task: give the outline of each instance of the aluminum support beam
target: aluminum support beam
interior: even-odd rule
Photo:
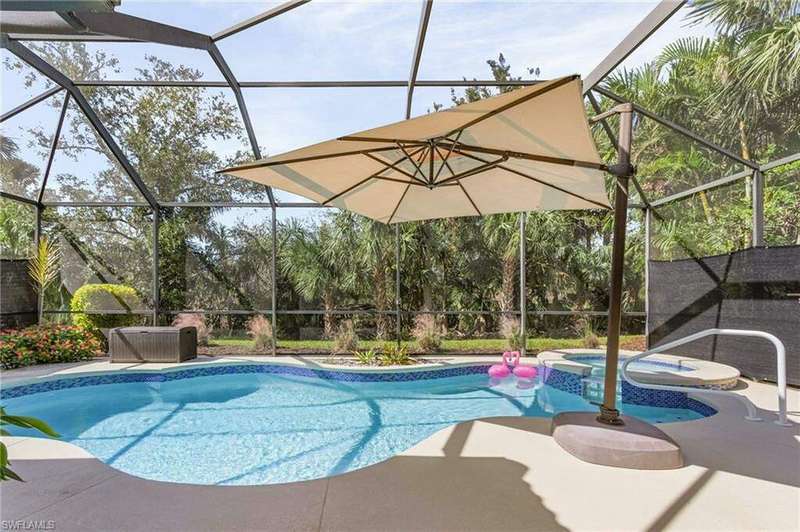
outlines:
[[[585,78],[582,91],[586,94],[600,82],[632,53],[685,4],[685,0],[662,0]]]
[[[275,205],[280,208],[333,208],[333,207],[317,203],[309,202],[279,202]]]
[[[131,202],[99,201],[43,201],[42,205],[46,207],[107,207],[111,208],[120,207],[126,208],[141,207],[151,207],[149,203],[145,202]]]
[[[144,42],[140,40],[113,36],[88,34],[84,33],[80,34],[44,34],[20,33],[11,31],[7,33],[10,39],[22,41],[37,41],[60,42],[93,42],[97,43],[106,42]]]
[[[746,170],[713,181],[657,200],[651,202],[651,207],[659,207],[677,200],[688,197],[700,192],[726,185],[752,175],[754,171]]]
[[[42,204],[43,199],[52,165],[58,145],[63,124],[70,99],[70,95],[68,91],[65,95],[58,121],[52,140],[43,174],[43,178],[38,195],[37,200],[38,204]]]
[[[242,88],[383,88],[406,87],[410,84],[408,80],[346,80],[342,81],[328,80],[309,80],[307,81],[241,81],[237,84]],[[225,81],[203,80],[190,81],[176,80],[75,80],[74,85],[81,87],[111,86],[156,87],[193,87],[224,88],[230,85]],[[498,87],[524,87],[539,84],[542,80],[508,80],[504,81],[490,80],[460,80],[415,80],[414,87],[468,87],[475,86]]]
[[[158,326],[158,320],[160,308],[160,245],[159,238],[161,211],[157,208],[153,210],[152,230],[153,252],[152,279],[153,308],[152,321],[153,326]]]
[[[221,31],[216,33],[212,37],[212,41],[218,41],[236,34],[249,28],[301,6],[312,0],[292,0],[279,5],[269,10],[245,20]]]
[[[3,11],[22,11],[34,13],[38,11],[52,11],[56,10],[69,11],[79,11],[83,10],[102,11],[111,11],[121,2],[112,0],[3,0],[1,7]]]
[[[753,178],[751,182],[752,188],[752,247],[762,247],[765,245],[764,238],[764,177],[761,171],[759,170],[753,172]]]
[[[209,44],[208,53],[219,69],[228,84],[233,91],[248,137],[254,157],[257,160],[262,158],[258,143],[241,89],[234,75],[217,46],[213,42]],[[275,204],[274,196],[271,187],[266,186],[266,190],[271,204]]]
[[[424,0],[422,8],[413,57],[411,70],[407,87],[407,94],[405,118],[409,120],[411,113],[413,95],[422,55],[424,44],[433,4],[433,0]]]
[[[151,208],[155,209],[158,205],[157,201],[134,168],[103,124],[81,91],[62,73],[19,42],[9,40],[6,35],[2,35],[2,47],[5,48],[35,69],[68,91],[98,134],[106,144],[131,180],[148,203]]]
[[[618,142],[616,136],[605,118],[602,118],[600,121],[601,125],[613,148],[616,149],[618,145]],[[594,96],[591,92],[587,92],[586,95],[595,112],[599,115],[602,113],[602,109]]]
[[[645,345],[646,349],[650,349],[649,340],[650,326],[649,319],[650,315],[649,298],[649,263],[651,259],[651,252],[652,212],[653,208],[644,208],[644,228],[645,232],[644,241],[644,287],[645,295],[644,299],[645,309]]]
[[[400,240],[400,224],[396,224],[395,227],[395,309],[396,331],[396,340],[398,348],[401,346],[401,296],[401,279],[400,275],[401,267]]]
[[[100,34],[153,43],[196,49],[206,50],[211,40],[210,36],[173,26],[116,12],[106,13],[82,11],[74,14],[74,15],[89,31]]]
[[[0,197],[10,200],[19,202],[24,203],[30,205],[37,206],[40,204],[35,200],[31,199],[11,193],[4,191],[0,190]]]
[[[772,161],[764,164],[760,166],[760,169],[763,173],[770,170],[793,162],[800,161],[800,153],[795,153],[795,154]]]
[[[31,107],[63,90],[61,86],[56,86],[32,98],[4,114],[0,118],[0,123],[4,122]]]
[[[271,313],[272,335],[272,343],[271,350],[274,357],[277,353],[277,323],[276,319],[277,315],[277,276],[276,272],[277,258],[277,234],[276,207],[273,203],[271,207],[271,238],[272,242],[271,257]]]
[[[354,309],[313,310],[284,310],[278,309],[275,314],[282,315],[389,315],[396,315],[395,309],[383,311]],[[195,313],[237,315],[270,314],[272,308],[260,309],[253,308],[248,310],[230,309],[198,309],[164,310],[160,314],[171,315],[182,313]],[[501,312],[497,311],[450,311],[432,310],[430,311],[401,311],[400,314],[412,316],[421,315],[486,315],[519,315],[518,311]],[[545,316],[592,316],[603,317],[608,316],[608,311],[539,311],[529,310],[528,315]],[[645,312],[623,312],[621,316],[644,317]],[[71,311],[50,311],[54,313],[71,313]],[[151,311],[133,312],[140,314],[151,314]]]
[[[664,126],[692,139],[702,145],[743,165],[753,169],[757,169],[758,165],[752,161],[745,159],[734,153],[712,142],[707,140],[684,127],[662,117],[632,102],[628,102],[621,97],[604,88],[596,87],[593,89],[600,94],[620,103],[630,103],[636,112]]]
[[[273,206],[267,202],[163,202],[159,205],[163,207],[174,207],[178,208],[187,207],[210,208],[231,208],[240,207],[263,208],[268,208]],[[315,206],[319,204],[311,204]]]

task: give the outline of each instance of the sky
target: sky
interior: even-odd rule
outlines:
[[[577,73],[585,76],[612,50],[658,2],[654,1],[548,1],[459,1],[435,0],[418,76],[422,80],[490,78],[486,60],[503,53],[515,74],[529,79],[528,68],[540,68],[539,79]],[[239,81],[314,80],[404,80],[408,79],[422,4],[420,0],[352,1],[316,0],[217,43]],[[244,89],[244,95],[258,140],[264,154],[276,154],[305,145],[403,119],[406,96],[405,88],[355,89],[293,88]],[[211,34],[266,10],[282,2],[201,0],[197,1],[154,1],[124,0],[116,11]],[[147,53],[201,70],[205,79],[223,80],[207,53],[180,48],[138,43],[90,44],[120,58],[120,72],[111,77],[132,80]],[[689,25],[685,19],[688,8],[683,8],[622,64],[629,69],[654,58],[664,45],[686,35],[710,35],[710,28]],[[41,87],[25,87],[20,78],[3,70],[1,109],[3,113],[41,91]],[[450,88],[416,88],[411,116],[427,113],[434,102],[449,104]],[[3,124],[3,135],[13,134],[12,128],[37,123],[55,123],[56,113],[39,105],[11,124]],[[242,147],[237,142],[218,142],[211,147],[224,156]],[[281,217],[310,215],[317,210],[279,209]],[[280,201],[305,201],[289,193],[276,192]],[[235,212],[223,215],[226,222],[237,219]]]

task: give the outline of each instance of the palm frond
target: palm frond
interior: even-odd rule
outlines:
[[[43,294],[49,285],[58,277],[61,254],[60,249],[55,242],[45,237],[42,237],[36,250],[36,254],[29,259],[28,267],[28,271],[34,286],[38,293]]]

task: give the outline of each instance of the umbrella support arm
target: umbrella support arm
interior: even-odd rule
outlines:
[[[605,365],[604,398],[597,420],[602,423],[610,425],[620,425],[624,424],[616,404],[616,392],[618,375],[619,343],[621,324],[621,308],[628,198],[628,184],[635,171],[630,162],[630,155],[632,140],[632,119],[633,109],[631,104],[617,107],[620,117],[620,123],[617,164],[608,169],[616,176],[611,274],[610,281],[607,345]]]

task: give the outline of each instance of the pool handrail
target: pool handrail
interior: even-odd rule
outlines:
[[[759,337],[770,341],[776,349],[777,365],[778,419],[774,422],[781,426],[791,426],[787,419],[787,413],[786,396],[787,392],[786,369],[786,357],[784,344],[775,336],[766,332],[754,330],[726,329],[713,328],[701,331],[650,349],[636,355],[626,357],[621,366],[621,375],[625,381],[635,386],[648,389],[721,395],[732,396],[743,402],[749,414],[744,418],[750,421],[761,421],[757,414],[757,410],[750,400],[743,396],[730,391],[684,386],[645,383],[635,380],[628,372],[627,366],[635,361],[654,354],[686,344],[705,337],[714,335]]]

